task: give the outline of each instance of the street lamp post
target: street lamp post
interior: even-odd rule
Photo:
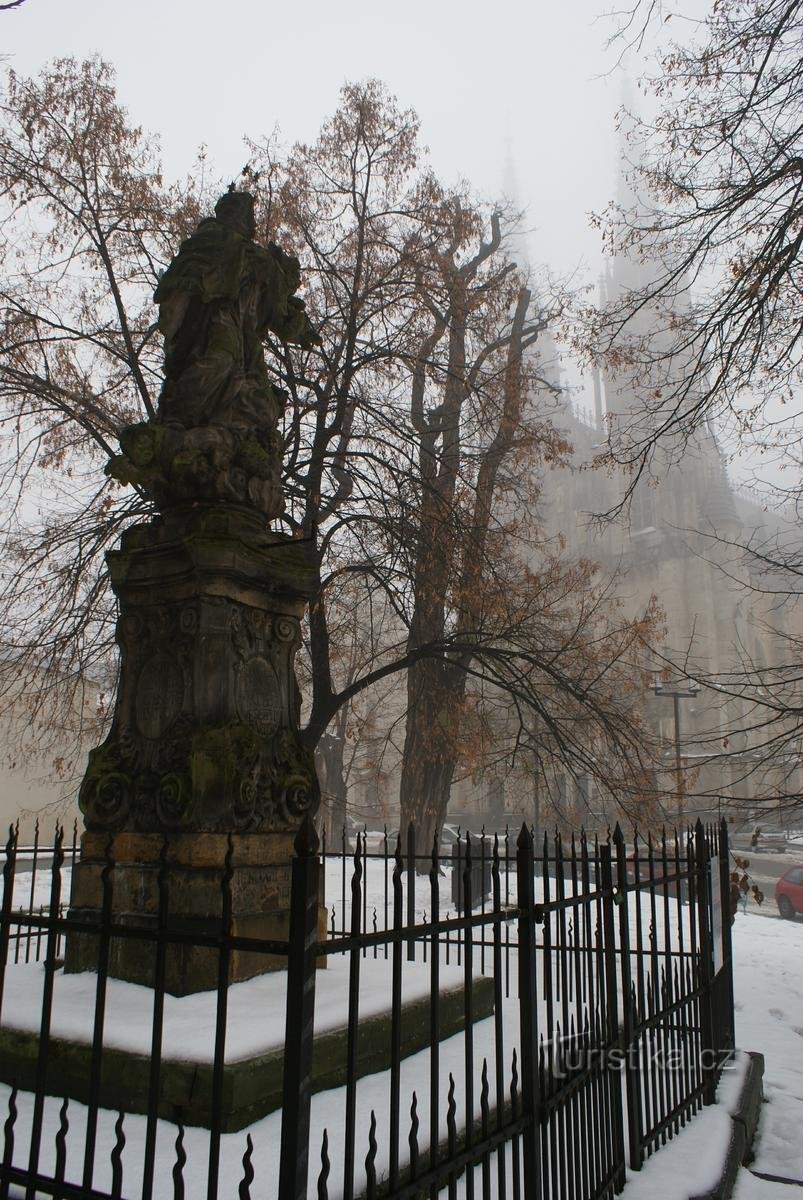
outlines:
[[[685,688],[659,683],[652,684],[652,690],[656,696],[671,697],[673,701],[675,767],[678,803],[677,817],[680,825],[684,817],[684,783],[681,756],[680,717],[680,700],[695,697],[700,693],[700,685],[690,680]]]

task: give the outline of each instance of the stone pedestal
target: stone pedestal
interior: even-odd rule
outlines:
[[[125,532],[120,548],[106,556],[120,611],[116,634],[121,654],[121,672],[113,724],[107,740],[91,754],[79,799],[87,827],[73,881],[71,916],[91,916],[101,908],[101,870],[108,848],[113,859],[113,913],[115,923],[156,922],[158,878],[163,847],[171,926],[218,933],[220,927],[221,885],[229,834],[232,838],[231,882],[233,933],[286,940],[293,840],[304,815],[316,811],[320,796],[312,757],[297,733],[300,702],[293,666],[304,609],[318,582],[310,544],[268,533],[259,514],[230,505],[194,506],[172,510],[165,516]],[[217,961],[213,950],[174,948],[169,954],[167,990],[181,994],[217,986]],[[111,953],[111,974],[138,983],[152,983],[155,950],[143,941],[114,938]],[[66,970],[83,970],[97,965],[97,939],[74,934],[67,943]],[[282,964],[258,953],[236,953],[230,978],[241,979]]]
[[[215,833],[183,833],[167,839],[157,834],[118,833],[111,841],[105,834],[85,833],[82,838],[80,863],[76,866],[71,899],[72,914],[100,921],[103,891],[101,875],[109,854],[113,860],[113,924],[151,928],[155,935],[160,894],[159,877],[162,869],[169,931],[217,937],[221,929],[222,903],[221,881],[225,871],[229,836]],[[293,851],[292,834],[233,835],[231,862],[232,936],[287,941],[289,931],[290,861]],[[166,959],[166,990],[177,996],[217,987],[219,955],[215,949],[169,943]],[[153,985],[156,940],[114,937],[110,943],[110,975],[140,984]],[[231,957],[230,982],[238,982],[267,970],[286,968],[286,957],[236,949]],[[73,935],[69,942],[67,967],[74,971],[97,968],[98,936]]]

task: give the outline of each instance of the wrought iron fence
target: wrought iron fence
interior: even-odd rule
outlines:
[[[418,853],[413,829],[397,839],[364,833],[335,847],[319,844],[309,823],[298,837],[292,871],[288,941],[242,938],[233,933],[230,859],[221,877],[221,908],[203,936],[172,923],[167,872],[161,874],[155,924],[119,923],[115,917],[113,839],[106,848],[102,912],[90,922],[65,908],[65,871],[77,847],[60,830],[48,852],[39,843],[28,860],[39,875],[32,888],[14,830],[6,847],[0,927],[0,1103],[5,1102],[0,1199],[14,1195],[93,1198],[154,1197],[389,1197],[477,1195],[552,1200],[613,1196],[623,1188],[626,1163],[635,1168],[708,1103],[734,1046],[727,829],[698,826],[682,836],[626,840],[618,827],[606,841],[556,835],[534,844],[532,830],[456,840],[451,852]],[[267,1075],[269,1031],[242,1057],[242,1027],[272,1026],[274,1050],[278,1017],[251,1011],[265,1001],[260,982],[230,984],[231,958],[239,949],[285,958],[287,970],[272,977],[271,1005],[282,1010],[275,1103],[261,1115],[232,1120],[239,1064]],[[207,946],[218,956],[218,988],[207,997],[176,1000],[165,988],[167,956],[180,945]],[[154,988],[129,991],[108,973],[113,942],[128,936],[153,947]],[[67,978],[62,963],[64,938],[95,939],[96,972]],[[147,995],[139,1043],[122,1047],[116,1021],[141,994]],[[119,1073],[142,1074],[140,1104],[122,1104]],[[177,1097],[176,1062],[198,1056],[190,1085]],[[176,1048],[184,1007],[191,1014],[189,1046]],[[321,873],[325,879],[327,937],[321,938]],[[38,896],[46,871],[47,901]]]

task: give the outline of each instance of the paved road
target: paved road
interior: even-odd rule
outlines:
[[[759,853],[747,851],[735,851],[738,857],[749,860],[748,874],[752,882],[758,885],[764,895],[763,905],[758,906],[751,900],[748,905],[750,911],[773,917],[779,917],[774,897],[775,886],[778,879],[793,865],[803,865],[803,845],[783,853]],[[803,930],[803,917],[797,920]]]

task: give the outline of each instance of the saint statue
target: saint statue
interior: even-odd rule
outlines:
[[[255,425],[278,418],[278,412],[272,412],[278,398],[268,379],[262,347],[263,338],[271,331],[287,342],[308,346],[317,341],[300,299],[294,295],[300,281],[299,261],[272,243],[266,248],[255,242],[254,196],[231,190],[216,203],[215,216],[202,221],[194,234],[184,242],[158,284],[154,297],[160,309],[159,327],[165,338],[165,381],[159,404],[159,420],[188,428],[209,423]]]
[[[277,430],[283,396],[270,384],[262,344],[269,331],[284,341],[307,348],[319,340],[305,312],[304,302],[294,295],[300,280],[299,261],[271,242],[266,248],[255,241],[254,196],[231,189],[217,201],[214,217],[206,218],[183,244],[161,278],[153,297],[159,306],[159,329],[164,334],[165,376],[155,421],[127,427],[120,437],[123,454],[113,458],[108,469],[116,478],[138,485],[162,506],[220,500],[248,505],[271,517],[282,511],[280,485],[281,450]]]

